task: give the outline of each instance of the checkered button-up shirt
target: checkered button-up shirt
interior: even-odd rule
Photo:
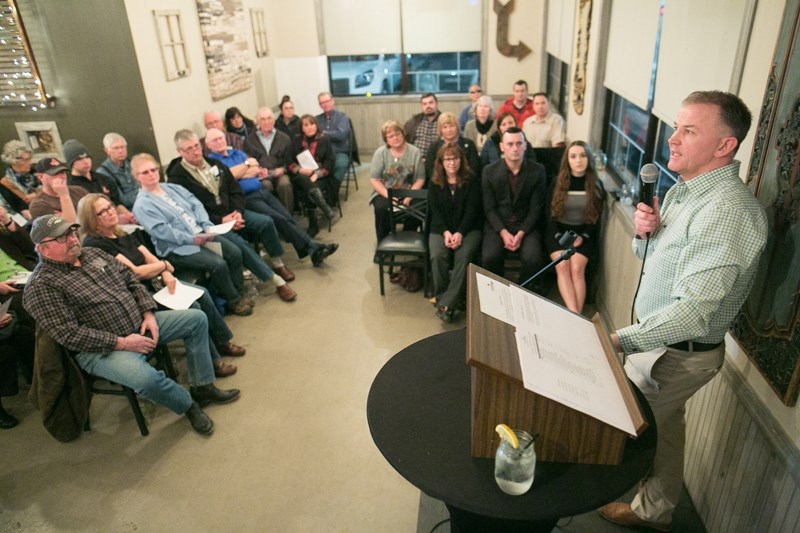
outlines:
[[[102,250],[94,248],[83,248],[80,254],[80,267],[43,258],[29,279],[23,294],[23,305],[40,327],[68,350],[93,353],[107,353],[113,350],[118,336],[126,336],[139,330],[145,311],[155,311],[156,304],[144,286],[137,281],[132,270]]]
[[[651,237],[639,294],[635,303],[639,323],[618,330],[619,339],[625,353],[645,351],[687,340],[706,343],[720,342],[750,292],[767,236],[767,220],[763,209],[738,176],[739,161],[677,184],[667,192],[661,212],[661,224]],[[645,246],[645,239],[633,239],[634,254],[642,258]]]

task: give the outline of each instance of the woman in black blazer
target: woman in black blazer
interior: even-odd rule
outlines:
[[[435,315],[448,324],[453,321],[455,311],[464,301],[467,267],[476,255],[481,245],[482,206],[480,181],[470,168],[465,151],[457,144],[443,144],[436,154],[429,191],[430,232],[429,245],[437,310]],[[449,266],[452,259],[452,272]]]

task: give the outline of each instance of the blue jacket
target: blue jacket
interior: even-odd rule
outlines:
[[[157,256],[164,257],[171,253],[184,256],[198,253],[201,248],[194,243],[195,235],[190,226],[167,202],[157,195],[141,190],[133,207],[133,211],[137,219],[150,236],[155,247]],[[163,182],[161,186],[169,197],[195,218],[197,225],[204,230],[213,225],[205,209],[198,199],[182,186]]]

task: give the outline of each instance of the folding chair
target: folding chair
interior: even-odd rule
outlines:
[[[375,256],[377,260],[379,269],[380,293],[385,296],[384,267],[412,267],[423,268],[423,288],[425,296],[429,297],[429,259],[427,231],[428,227],[428,194],[427,190],[388,189],[388,197],[392,205],[389,209],[389,217],[391,229],[391,233],[380,241],[376,249]],[[419,223],[419,230],[397,230],[397,223],[415,221]],[[411,202],[407,207],[402,201],[406,198],[412,198]],[[398,257],[407,259],[402,262]],[[408,256],[413,259],[407,261]]]

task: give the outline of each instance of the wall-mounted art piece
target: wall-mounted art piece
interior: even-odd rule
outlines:
[[[198,15],[206,58],[206,63],[212,100],[218,100],[251,88],[253,83],[246,33],[245,15],[241,0],[197,0]]]
[[[269,54],[265,20],[264,8],[253,8],[250,10],[251,16],[251,20],[256,56],[261,57],[267,56]]]
[[[191,68],[188,56],[181,19],[180,10],[153,10],[154,19],[167,81],[171,81],[188,77],[191,73]]]
[[[19,122],[15,123],[19,138],[31,151],[33,162],[37,162],[44,158],[55,157],[63,160],[63,148],[59,132],[56,123],[51,121],[43,122]]]
[[[795,406],[800,388],[800,41],[800,29],[796,26],[800,16],[800,0],[789,0],[786,4],[780,32],[755,132],[755,138],[748,176],[748,183],[767,214],[769,228],[767,244],[761,260],[753,289],[733,325],[731,333],[786,406]]]

